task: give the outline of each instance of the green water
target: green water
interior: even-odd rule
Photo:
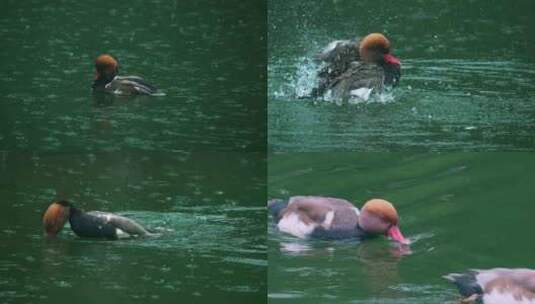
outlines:
[[[535,146],[535,76],[534,1],[423,1],[280,0],[228,1],[59,1],[53,2],[5,0],[0,15],[0,177],[0,303],[364,303],[457,303],[457,291],[440,276],[472,268],[509,267],[533,267],[535,246],[531,240],[535,162],[530,152]],[[279,233],[266,212],[266,200],[304,194],[342,197],[360,207],[368,198],[383,197],[395,203],[401,216],[401,230],[413,242],[408,250],[380,237],[366,242],[301,240]],[[404,68],[400,87],[364,102],[342,102],[301,98],[312,90],[317,65],[309,59],[332,40],[365,35],[370,32],[384,32],[392,41]],[[111,241],[79,238],[67,226],[55,240],[44,239],[41,218],[50,201],[65,198],[81,209],[109,211],[135,219],[157,233],[157,237]],[[165,93],[160,96],[124,97],[91,93],[94,72],[93,59],[104,52],[118,57],[121,75],[141,75]],[[493,153],[489,151],[520,151],[516,153]]]
[[[273,151],[403,151],[530,150],[534,148],[535,103],[532,97],[535,90],[535,62],[532,55],[535,50],[533,10],[535,6],[532,1],[488,1],[481,0],[467,1],[296,1],[268,0],[268,89],[269,149]],[[377,31],[385,33],[392,41],[395,55],[402,60],[402,77],[400,87],[366,103],[351,104],[301,99],[297,98],[310,91],[314,82],[314,71],[318,68],[309,59],[332,40],[347,39]]]
[[[214,303],[261,303],[266,301],[265,171],[266,129],[266,33],[265,4],[261,1],[145,1],[139,2],[81,1],[4,1],[0,15],[0,65],[0,197],[3,207],[0,217],[0,303]],[[42,237],[41,215],[53,199],[68,199],[82,209],[108,211],[128,216],[157,231],[159,238],[112,241],[78,239],[67,226],[57,240],[47,241]],[[91,92],[94,70],[93,61],[100,53],[111,53],[119,59],[121,75],[141,75],[166,94],[158,97],[132,97],[94,96]]]
[[[0,196],[5,207],[0,216],[0,297],[3,303],[135,303],[166,303],[170,302],[207,303],[265,302],[267,269],[265,225],[265,160],[263,154],[227,152],[180,154],[136,152],[80,154],[48,153],[13,153],[5,152],[0,155]],[[110,241],[77,238],[67,226],[56,240],[48,241],[42,237],[41,217],[49,202],[56,197],[68,199],[82,209],[114,212],[137,220],[161,235],[153,238]]]
[[[237,150],[264,151],[266,144],[265,64],[266,58],[265,4],[261,1],[230,1],[214,3],[210,1],[146,1],[142,2],[76,1],[63,1],[59,3],[44,3],[40,1],[6,1],[0,14],[0,36],[3,43],[0,52],[0,95],[0,150],[89,151],[116,151],[129,148],[146,151],[190,151],[194,150],[229,151]],[[111,53],[119,59],[120,74],[142,76],[166,93],[164,97],[112,98],[93,98],[90,88],[94,77],[94,60],[100,53]]]
[[[367,200],[374,197],[383,197],[394,203],[400,215],[402,232],[413,241],[410,255],[382,237],[362,243],[333,241],[307,241],[280,234],[273,223],[268,224],[268,303],[456,303],[458,297],[456,289],[440,277],[446,273],[463,271],[470,268],[515,267],[531,267],[534,263],[535,244],[531,241],[534,188],[532,182],[535,177],[535,160],[530,153],[460,153],[441,154],[361,153],[304,153],[276,154],[269,158],[269,173],[268,198],[278,198],[301,194],[341,197],[353,201],[358,208]]]

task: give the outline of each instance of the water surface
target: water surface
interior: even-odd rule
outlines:
[[[0,297],[3,303],[145,303],[167,303],[171,302],[198,303],[235,303],[239,302],[262,303],[266,301],[266,274],[267,270],[265,222],[265,160],[262,153],[212,152],[182,153],[114,152],[78,154],[56,153],[16,153],[2,152],[0,156],[0,195],[4,207],[0,217]],[[81,209],[113,212],[133,218],[158,233],[157,237],[111,241],[78,238],[67,226],[55,240],[44,240],[40,217],[53,199],[67,199]]]
[[[409,252],[384,238],[379,238],[360,243],[353,241],[326,241],[302,240],[279,233],[271,220],[268,224],[268,303],[457,303],[458,295],[453,285],[440,277],[445,274],[474,268],[513,267],[533,267],[535,246],[531,239],[532,214],[535,209],[531,200],[535,194],[532,182],[535,177],[535,161],[530,153],[458,153],[436,154],[368,153],[292,153],[273,155],[269,160],[269,177],[268,198],[277,198],[299,195],[319,195],[346,198],[359,207],[369,198],[382,197],[394,203],[400,215],[401,231],[413,242]]]
[[[125,2],[119,3],[106,1],[45,3],[38,1],[10,1],[4,1],[0,19],[0,34],[3,44],[0,54],[0,149],[5,150],[90,151],[117,151],[129,148],[146,151],[190,151],[195,150],[226,151],[242,150],[251,151],[263,151],[265,147],[266,112],[265,95],[266,34],[265,5],[260,1],[228,1],[224,3],[205,1],[146,1],[137,3]],[[142,76],[166,93],[164,97],[94,98],[90,89],[94,74],[94,60],[100,53],[111,53],[119,59],[120,74]]]
[[[529,1],[520,1],[513,5],[506,1],[467,1],[463,2],[425,1],[398,2],[386,1],[292,1],[269,0],[268,5],[268,89],[269,149],[275,151],[323,151],[464,150],[531,150],[534,145],[532,134],[535,130],[535,103],[532,96],[535,91],[535,62],[532,55],[535,50],[535,41],[532,36],[534,3]],[[361,37],[371,32],[382,32],[391,38],[395,54],[402,60],[402,77],[400,86],[394,90],[365,102],[341,103],[331,101],[302,99],[314,86],[314,74],[318,67],[312,60],[313,55],[333,40]]]
[[[265,7],[261,1],[191,2],[176,1],[112,2],[107,1],[43,3],[39,1],[9,1],[4,2],[0,17],[0,33],[3,43],[0,55],[0,195],[4,208],[0,216],[0,297],[2,303],[162,303],[265,302],[267,265],[265,243],[265,93],[266,32]],[[157,238],[111,241],[78,239],[67,227],[55,241],[45,241],[42,236],[41,216],[48,204],[54,199],[67,199],[83,209],[114,212],[132,217],[160,233]],[[90,88],[94,75],[93,61],[100,53],[110,53],[119,59],[121,75],[140,75],[162,90],[165,96],[120,97],[93,95]]]

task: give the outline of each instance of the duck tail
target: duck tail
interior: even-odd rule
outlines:
[[[475,271],[469,271],[465,273],[453,273],[443,276],[443,278],[455,284],[458,289],[460,293],[463,297],[470,297],[474,295],[474,294],[478,295],[482,295],[483,291],[481,287],[477,281],[476,275],[479,274]]]
[[[285,199],[273,199],[268,201],[268,210],[273,217],[278,221],[280,218],[281,211],[287,207],[288,205],[289,200]]]

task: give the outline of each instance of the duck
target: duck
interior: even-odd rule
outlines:
[[[456,285],[462,297],[461,303],[505,304],[535,304],[535,270],[524,268],[495,268],[480,270],[475,269],[462,273],[452,273],[443,277]]]
[[[112,56],[108,54],[102,54],[97,57],[95,61],[96,76],[92,85],[93,90],[97,92],[103,92],[112,93],[118,95],[152,95],[158,93],[158,89],[145,81],[142,77],[136,76],[118,76],[119,70],[118,61]]]
[[[318,238],[323,239],[363,239],[380,235],[385,235],[402,244],[409,245],[410,241],[404,237],[399,228],[399,216],[394,206],[389,202],[383,199],[372,199],[367,201],[360,210],[347,200],[339,198],[315,196],[294,196],[287,199],[275,199],[268,202],[268,209],[276,223],[278,230],[302,239]]]
[[[96,238],[116,239],[134,236],[149,236],[153,234],[140,224],[133,220],[128,218],[111,213],[98,211],[92,211],[86,212],[73,206],[70,202],[64,200],[51,203],[44,213],[42,220],[45,237],[54,238],[62,229],[68,220],[72,231],[79,237]]]
[[[324,66],[317,73],[318,84],[312,91],[312,97],[329,96],[342,99],[355,97],[367,100],[373,92],[381,93],[385,87],[394,87],[399,84],[401,76],[401,61],[391,53],[392,46],[387,37],[380,33],[371,33],[361,39],[333,41],[319,53],[315,56],[315,60]]]

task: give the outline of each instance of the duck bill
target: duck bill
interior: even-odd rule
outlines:
[[[400,60],[396,57],[390,54],[385,54],[383,57],[385,62],[391,65],[396,65],[400,66],[401,64]]]
[[[404,237],[400,230],[398,226],[396,225],[397,226],[392,226],[387,232],[387,234],[391,239],[400,243],[406,245],[410,244],[410,241]]]

